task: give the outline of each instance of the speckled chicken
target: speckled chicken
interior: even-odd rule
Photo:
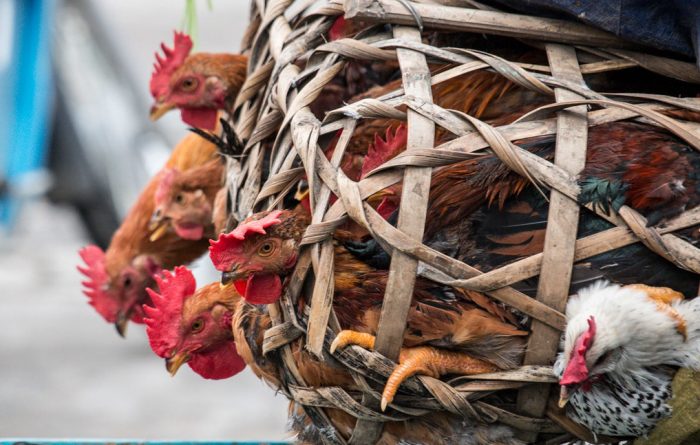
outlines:
[[[567,324],[564,337],[564,350],[557,359],[554,369],[561,386],[560,406],[566,405],[569,416],[595,433],[613,436],[645,436],[659,421],[672,413],[667,403],[671,396],[671,380],[677,367],[700,370],[700,298],[685,301],[681,294],[670,289],[636,285],[622,287],[600,281],[570,299],[567,306]]]

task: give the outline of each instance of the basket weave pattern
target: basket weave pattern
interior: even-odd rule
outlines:
[[[580,192],[575,176],[584,168],[588,127],[632,118],[663,127],[699,150],[699,129],[658,113],[668,107],[700,111],[700,102],[657,95],[604,96],[588,88],[581,75],[639,66],[683,81],[700,83],[698,71],[690,64],[641,53],[609,34],[575,23],[456,6],[458,1],[411,2],[395,0],[358,0],[319,2],[280,0],[256,0],[242,47],[250,56],[248,78],[237,99],[234,111],[235,130],[246,143],[245,161],[228,160],[232,215],[240,221],[252,211],[276,207],[305,174],[309,185],[313,218],[302,242],[305,246],[280,302],[269,307],[274,326],[266,333],[264,351],[278,350],[282,357],[287,385],[280,390],[303,406],[317,427],[331,426],[322,408],[334,406],[360,419],[351,438],[327,439],[337,444],[374,442],[384,422],[405,420],[434,411],[446,411],[487,422],[500,422],[522,431],[532,439],[539,433],[568,433],[593,442],[592,434],[550,408],[551,364],[565,323],[564,311],[573,263],[638,241],[681,268],[700,273],[699,250],[672,233],[700,223],[700,207],[686,212],[661,227],[647,227],[645,218],[627,206],[610,214],[598,208],[581,209],[576,200]],[[508,167],[549,192],[550,208],[544,252],[485,273],[421,244],[432,170],[468,159],[487,150],[496,154]],[[533,318],[525,364],[518,370],[458,379],[450,383],[424,376],[408,379],[388,414],[379,411],[377,386],[391,373],[401,345],[418,264],[425,277],[460,288],[479,291]],[[332,357],[350,369],[363,394],[351,393],[340,387],[308,388],[294,365],[289,343],[298,340],[322,360],[331,360],[327,347],[339,328],[332,310],[333,282],[333,230],[349,218],[366,228],[392,256],[389,279],[374,353],[355,346],[336,352]],[[434,105],[430,87],[476,70],[490,70],[527,89],[553,97],[551,102],[511,124],[495,127],[472,116]],[[404,87],[378,98],[364,99],[329,112],[321,123],[308,108],[349,60],[399,61]],[[389,118],[408,122],[407,150],[356,183],[337,167],[360,119]],[[550,66],[514,63],[483,52],[461,48],[439,48],[424,43],[422,29],[479,32],[539,41]],[[364,199],[397,182],[404,183],[397,228],[388,223]],[[555,161],[549,162],[516,146],[510,141],[556,133]],[[369,24],[355,38],[326,42],[323,37],[335,19],[342,14]],[[592,211],[616,227],[579,239],[575,236],[579,211]],[[521,388],[516,413],[481,401],[484,394],[503,389]],[[510,287],[513,283],[540,275],[538,296],[536,300]],[[327,159],[318,143],[320,137],[341,131],[332,159]],[[301,292],[310,292],[310,304],[303,317],[297,317],[297,298]],[[455,135],[451,141],[433,147],[436,125]],[[316,278],[312,289],[303,289],[304,280],[311,269]],[[447,67],[431,77],[427,61]],[[392,23],[391,32],[371,23]],[[589,56],[583,64],[576,55],[584,53]],[[330,206],[331,193],[339,198]]]

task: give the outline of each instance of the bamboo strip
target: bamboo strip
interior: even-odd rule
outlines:
[[[551,193],[543,257],[536,299],[561,312],[565,310],[573,267],[579,216],[579,205],[555,189]],[[559,112],[557,123],[557,133],[554,163],[572,176],[577,176],[586,165],[587,133],[588,124],[585,105]],[[535,320],[531,324],[531,331],[523,365],[545,365],[553,363],[559,344],[560,332]],[[574,82],[584,82],[579,69],[575,49],[557,44],[548,44],[546,49],[552,71],[555,76]],[[549,395],[549,385],[532,385],[520,390],[518,397],[518,411],[533,417],[543,417]],[[555,89],[557,102],[574,100],[579,97],[567,90]],[[526,438],[534,441],[537,435],[531,435]]]
[[[461,8],[439,5],[405,2],[410,4],[421,18],[426,27],[433,29],[497,34],[506,36],[572,44],[579,44],[597,47],[606,47],[629,48],[631,45],[609,33],[578,23],[562,20],[530,17],[525,15]],[[415,19],[402,2],[395,0],[344,0],[345,18],[403,25],[415,25]]]
[[[414,259],[394,250],[392,257],[375,343],[375,350],[393,360],[397,361],[403,338],[408,313],[413,296],[413,290],[418,262]],[[419,168],[408,168],[404,174],[404,187],[400,203],[397,228],[408,236],[421,240],[423,234],[431,175],[431,169]],[[397,48],[396,52],[399,62],[405,91],[431,103],[432,95],[430,85],[430,74],[426,59],[422,54]],[[408,137],[407,148],[433,146],[435,125],[432,121],[409,111],[408,116]],[[374,442],[381,431],[381,425],[374,425],[357,421],[350,443],[357,444]],[[421,34],[411,27],[394,27],[394,37],[421,42]],[[372,405],[376,407],[378,402],[373,401]]]

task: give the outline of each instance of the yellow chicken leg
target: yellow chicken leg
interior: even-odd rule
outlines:
[[[339,332],[330,347],[330,352],[334,353],[337,349],[341,349],[349,345],[357,345],[369,350],[374,350],[375,336],[365,333],[349,330],[344,330]]]
[[[437,378],[445,374],[478,374],[498,371],[497,367],[487,362],[472,357],[463,353],[435,348],[430,346],[420,346],[411,348],[402,348],[399,358],[399,364],[393,371],[388,379],[382,394],[381,405],[382,412],[392,402],[399,387],[405,380],[416,374],[426,375]],[[369,334],[346,330],[340,332],[331,345],[331,354],[337,349],[353,344],[361,346],[367,349],[373,349],[375,337]]]

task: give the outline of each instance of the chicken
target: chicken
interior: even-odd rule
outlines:
[[[511,368],[518,365],[523,343],[521,337],[528,334],[504,322],[497,316],[477,306],[474,302],[482,300],[481,295],[472,298],[468,292],[456,291],[423,279],[417,279],[400,364],[389,379],[382,395],[382,409],[390,404],[401,382],[417,372],[437,377],[449,373],[475,374]],[[295,267],[300,247],[299,243],[310,219],[302,208],[295,211],[279,210],[259,213],[245,220],[231,233],[222,235],[210,247],[210,256],[215,267],[222,272],[222,284],[233,283],[245,300],[254,304],[272,303],[281,297],[283,285],[282,279]],[[333,349],[356,343],[372,350],[388,274],[387,270],[377,270],[356,259],[341,246],[336,246],[335,256],[334,308],[341,325],[346,331],[341,332],[333,343]]]
[[[148,228],[152,232],[150,240],[155,241],[171,230],[180,238],[188,240],[197,240],[215,237],[213,220],[212,216],[213,210],[212,206],[216,195],[222,188],[223,164],[220,159],[212,159],[205,164],[183,171],[173,168],[167,168],[161,174],[160,182],[155,194],[155,209]]]
[[[151,120],[156,120],[172,109],[179,108],[183,122],[194,127],[214,131],[216,126],[218,110],[230,110],[238,93],[246,78],[247,70],[247,57],[243,55],[222,53],[217,54],[205,53],[190,54],[193,45],[190,37],[182,33],[175,32],[174,46],[171,50],[165,44],[161,45],[165,58],[156,53],[156,61],[150,83],[150,90],[155,102],[150,111]]]
[[[495,155],[486,155],[434,170],[432,179],[424,239],[426,245],[486,272],[512,261],[542,252],[547,221],[548,203],[528,181],[512,172]],[[699,204],[700,198],[696,173],[700,167],[700,155],[675,137],[655,127],[621,121],[590,128],[587,166],[579,176],[580,201],[606,210],[617,209],[626,204],[645,215],[650,225],[657,224]],[[671,286],[692,297],[698,286],[698,275],[679,269],[641,245],[637,244],[601,254],[575,265],[571,286],[572,293],[600,279],[621,283],[632,283],[644,276],[647,283],[657,286]],[[345,241],[345,246],[357,257],[379,268],[388,268],[390,258],[374,240],[358,242]],[[402,186],[396,185],[367,200],[394,223]],[[514,142],[523,148],[550,160],[554,152],[554,135]],[[589,212],[581,212],[578,237],[588,236],[613,226]],[[405,145],[405,133],[397,131],[385,151],[393,153]],[[700,231],[695,227],[679,232],[685,239],[696,245],[700,241]],[[537,289],[536,279],[514,285],[523,292],[534,296]]]
[[[539,106],[551,102],[551,98],[524,89],[498,74],[485,71],[477,71],[464,74],[432,86],[433,102],[440,107],[466,113],[495,125],[503,125],[511,122],[525,113]],[[363,164],[357,157],[365,155],[369,147],[376,143],[378,136],[383,136],[388,140],[393,132],[398,132],[402,125],[400,120],[380,118],[359,120],[347,147],[342,164],[343,170],[351,180],[359,180],[358,170],[347,170],[345,166],[354,166]],[[378,98],[388,93],[402,88],[401,78],[384,85],[376,86],[352,98],[350,103],[369,98]],[[404,134],[394,142],[393,154],[389,159],[405,149],[407,132],[404,126]],[[438,126],[436,130],[436,143],[442,143],[454,138],[453,134]],[[338,138],[337,136],[328,143],[327,153],[333,151]]]
[[[238,54],[218,53],[202,53],[190,54],[193,45],[190,37],[182,33],[175,32],[174,45],[172,49],[161,43],[164,58],[157,53],[150,85],[150,90],[155,102],[150,111],[150,118],[155,121],[174,108],[180,108],[182,120],[187,124],[197,128],[213,131],[216,127],[218,111],[231,111],[236,97],[247,77],[247,56]],[[335,79],[325,88],[317,103],[312,106],[318,113],[339,107],[348,99],[374,85],[382,84],[397,73],[398,66],[396,62],[382,62],[366,63],[350,61],[342,74]],[[356,31],[341,15],[328,32],[328,38],[333,41]]]
[[[156,354],[166,359],[166,368],[173,376],[185,362],[197,373],[208,379],[222,379],[230,377],[245,369],[245,363],[233,341],[233,333],[231,329],[232,318],[238,304],[240,297],[235,290],[222,288],[217,282],[196,290],[196,284],[193,274],[184,266],[177,266],[173,273],[166,271],[155,279],[160,293],[147,289],[152,301],[153,306],[144,305],[146,329],[151,347]]]
[[[157,203],[157,190],[163,189],[162,180],[171,176],[185,175],[202,184],[201,178],[190,175],[190,171],[199,171],[208,176],[212,174],[211,168],[218,169],[219,173],[203,182],[217,178],[221,181],[221,166],[214,167],[215,163],[220,164],[219,156],[214,145],[194,134],[189,134],[176,146],[163,169],[151,179],[114,235],[106,252],[95,246],[87,246],[79,252],[86,266],[77,268],[88,278],[83,283],[89,302],[107,322],[114,323],[120,335],[124,335],[129,320],[142,324],[143,317],[142,304],[148,301],[147,288],[153,284],[153,276],[162,270],[191,262],[204,253],[208,243],[207,238],[189,239],[182,238],[167,225],[163,233],[156,232],[157,237],[149,230]]]
[[[519,87],[500,75],[485,71],[478,71],[465,74],[433,86],[433,98],[435,103],[443,107],[474,115],[495,124],[506,124],[530,110],[549,101],[548,97],[536,94]],[[343,156],[340,167],[349,178],[357,181],[364,177],[372,170],[405,150],[408,132],[405,124],[399,120],[389,119],[368,119],[359,120]],[[397,208],[400,187],[391,187],[370,200],[385,217]],[[401,78],[386,85],[378,85],[350,99],[351,103],[367,98],[375,98],[401,88]],[[332,156],[342,131],[338,131],[328,142],[324,152],[328,160]],[[438,126],[435,139],[440,143],[445,142],[454,136],[447,131]],[[384,199],[382,195],[394,195]],[[332,196],[331,203],[336,199]]]
[[[195,290],[194,276],[184,267],[177,267],[173,273],[165,273],[158,281],[160,293],[151,291],[153,306],[145,306],[147,330],[151,346],[155,353],[166,360],[166,369],[174,375],[185,362],[197,373],[206,379],[219,379],[231,377],[239,372],[247,365],[260,378],[276,389],[281,388],[284,378],[277,352],[262,355],[263,334],[272,324],[265,306],[251,305],[241,298],[232,286],[222,287],[216,282]],[[507,427],[495,425],[479,426],[471,424],[466,420],[442,413],[425,416],[410,422],[392,422],[387,424],[378,443],[387,445],[405,442],[418,443],[488,445],[520,445]],[[354,387],[353,380],[347,370],[330,362],[318,362],[305,352],[301,340],[291,343],[295,363],[310,387],[335,386]],[[327,433],[313,425],[302,407],[291,401],[290,406],[290,425],[298,435],[296,443],[318,444],[323,442],[322,435]],[[337,409],[325,409],[332,424],[343,434],[349,436],[355,421],[349,414]]]
[[[589,128],[587,163],[578,180],[581,191],[579,198],[581,204],[591,204],[604,210],[617,209],[627,204],[647,217],[649,225],[655,225],[700,204],[700,188],[695,173],[700,167],[700,155],[686,143],[657,127],[629,122],[615,122]],[[465,224],[471,215],[485,204],[496,204],[500,210],[509,198],[516,197],[529,187],[529,181],[513,172],[494,155],[484,155],[435,170],[432,177],[424,241],[429,245],[448,235],[459,236],[449,229]],[[518,141],[514,144],[550,161],[554,153],[554,136],[545,136]],[[384,193],[383,206],[397,208],[400,193],[400,185]],[[405,133],[398,133],[392,144],[405,146]],[[463,254],[455,254],[454,257],[463,258]]]
[[[596,433],[614,436],[643,436],[649,433],[659,420],[672,414],[668,403],[671,396],[671,381],[676,367],[700,370],[700,298],[684,301],[682,295],[670,289],[636,285],[622,287],[600,281],[570,299],[566,309],[567,323],[564,338],[564,347],[553,368],[561,386],[560,406],[567,405],[567,415]]]

